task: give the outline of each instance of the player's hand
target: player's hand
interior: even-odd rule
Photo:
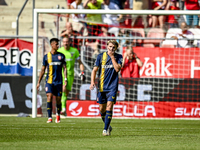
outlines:
[[[91,83],[90,88],[90,90],[94,90],[95,86],[96,88],[95,83]]]
[[[84,72],[81,72],[79,75],[81,79],[81,81],[85,81],[86,77],[85,78]]]

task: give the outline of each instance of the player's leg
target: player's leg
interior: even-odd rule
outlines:
[[[101,116],[103,122],[105,123],[106,109],[106,103],[104,104],[99,104],[99,108]]]
[[[108,131],[107,132],[107,136],[108,134],[109,136],[112,129],[110,125],[112,119],[113,107],[116,102],[116,92],[110,91],[112,92],[110,92],[106,94],[107,100],[106,110],[105,123],[104,130]]]
[[[61,97],[60,96],[56,96],[56,106],[57,110],[56,114],[56,118],[55,122],[58,123],[60,123],[60,118],[61,104]]]
[[[51,84],[46,83],[45,87],[47,99],[47,107],[48,119],[47,123],[51,123],[52,121],[52,106],[53,92],[53,85]]]
[[[61,114],[64,115],[65,115],[66,111],[66,105],[67,97],[69,93],[69,90],[64,91],[62,92],[61,103],[62,107],[61,105],[62,108],[61,111],[62,109]]]
[[[51,123],[52,121],[52,103],[53,95],[54,94],[50,93],[45,94],[47,95],[47,109],[48,115],[48,119],[47,123]]]
[[[67,82],[66,91],[63,91],[61,101],[62,105],[62,109],[61,114],[64,115],[66,114],[66,105],[67,97],[72,88],[73,83],[74,79],[74,76],[69,76],[71,75],[67,76]]]
[[[107,103],[106,110],[105,123],[104,130],[107,130],[111,122],[112,118],[112,112],[114,103],[112,101],[108,101]]]
[[[60,123],[60,116],[61,106],[61,102],[62,88],[62,84],[56,86],[57,90],[55,94],[56,96],[56,106],[57,110],[56,114],[56,118],[55,122],[58,123]]]
[[[110,125],[112,118],[112,111],[114,103],[110,101],[108,101],[106,105],[106,112],[105,121],[103,133],[104,136],[108,136],[111,135],[112,127]]]
[[[106,99],[104,98],[106,98],[104,93],[100,92],[98,92],[97,95],[97,103],[99,103],[99,108],[102,120],[104,121],[102,122],[105,122],[106,108]]]

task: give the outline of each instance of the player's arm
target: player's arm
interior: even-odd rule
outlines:
[[[78,61],[81,72],[80,75],[79,75],[82,81],[85,81],[85,77],[86,79],[84,72],[84,66],[80,58],[79,57]]]
[[[81,60],[79,58],[78,61],[81,72],[84,72],[84,66]]]
[[[121,70],[122,66],[121,64],[118,64],[113,54],[111,57],[111,58],[115,71],[118,72]]]
[[[93,90],[96,86],[95,87],[95,82],[96,74],[99,68],[100,67],[95,66],[92,71],[91,76],[91,81],[90,90]]]
[[[42,66],[39,77],[37,85],[37,92],[39,89],[40,83],[43,77],[45,72],[46,66]]]

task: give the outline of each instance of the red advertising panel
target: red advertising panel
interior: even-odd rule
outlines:
[[[142,60],[144,64],[142,68],[140,69],[140,73],[141,77],[148,77],[177,78],[200,78],[200,52],[199,48],[150,48],[138,47],[134,47],[134,51],[137,55]]]
[[[114,106],[113,113],[113,117],[119,117],[138,118],[200,118],[200,103],[190,102],[127,102],[123,101],[125,102],[117,102]],[[68,100],[67,103],[67,115],[70,117],[98,117],[100,116],[98,103],[95,102],[97,101],[78,101],[80,100],[74,101]]]

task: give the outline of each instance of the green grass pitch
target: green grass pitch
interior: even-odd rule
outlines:
[[[5,117],[0,117],[0,150],[29,150],[33,149],[38,150],[42,150],[46,149],[51,150],[117,150],[185,150],[200,150],[200,120],[165,120],[143,119],[119,119],[113,118],[111,125],[112,125],[113,129],[111,136],[106,137],[102,136],[103,124],[100,118],[91,119],[83,118],[70,118],[62,119],[60,124],[53,123],[49,124],[46,124],[47,118],[35,118]]]

